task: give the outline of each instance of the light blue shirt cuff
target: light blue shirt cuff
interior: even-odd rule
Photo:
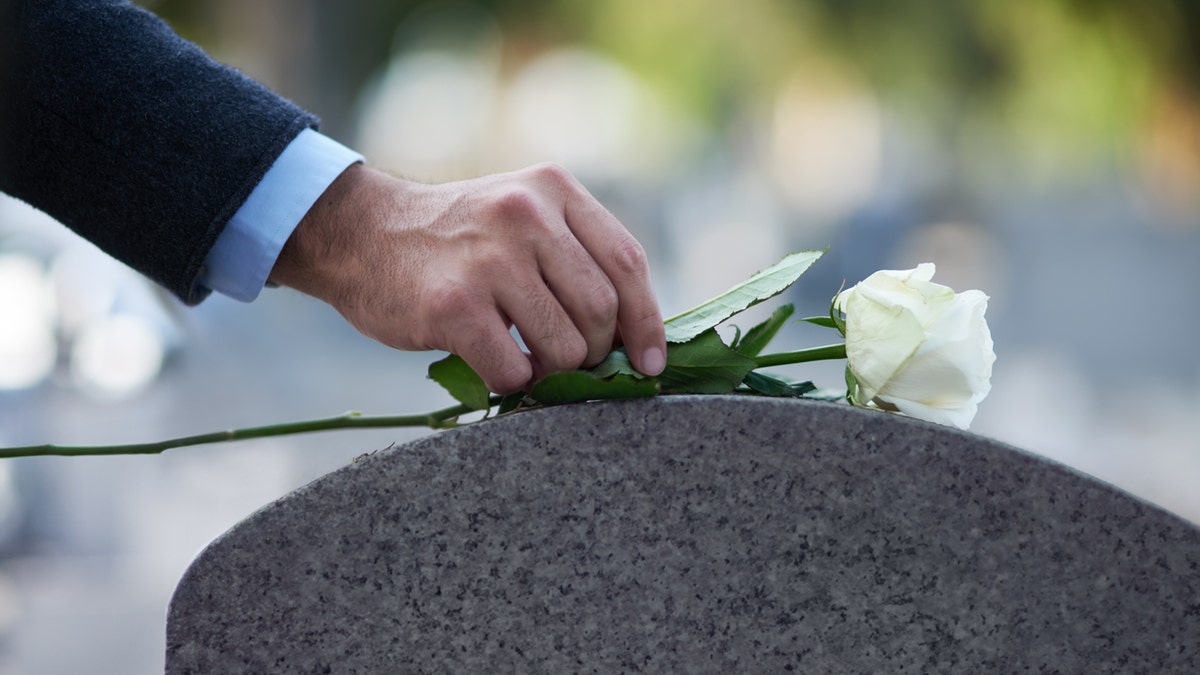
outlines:
[[[197,284],[243,302],[251,302],[260,293],[285,243],[300,221],[334,180],[350,165],[364,160],[361,155],[312,129],[305,129],[285,149],[222,231],[206,259]]]

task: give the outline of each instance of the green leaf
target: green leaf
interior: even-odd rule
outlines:
[[[841,294],[841,290],[834,296],[831,301],[829,315],[830,320],[835,328],[845,337],[846,331],[846,324],[844,316],[837,305],[838,298]]]
[[[524,402],[526,394],[523,392],[517,392],[517,393],[506,395],[502,397],[498,405],[497,414],[503,414],[514,411]]]
[[[666,336],[668,343],[685,343],[707,330],[716,326],[731,316],[780,293],[790,286],[817,260],[823,255],[823,251],[805,251],[790,254],[774,265],[758,272],[745,281],[735,286],[724,293],[692,309],[665,320]]]
[[[749,372],[743,382],[743,383],[752,390],[763,395],[781,397],[801,397],[817,389],[811,381],[797,382],[779,376],[757,372]]]
[[[814,387],[813,391],[802,394],[801,397],[806,399],[823,401],[832,403],[841,401],[847,399],[847,394],[844,390],[826,389],[819,389]]]
[[[857,381],[848,364],[845,369],[845,381],[847,386],[846,397],[847,402],[853,405],[862,405],[866,402],[861,402],[857,400]]]
[[[719,394],[732,392],[757,365],[753,359],[738,353],[727,346],[716,331],[710,328],[689,341],[681,344],[668,344],[666,368],[658,377],[664,393],[686,393]]]
[[[743,381],[745,385],[755,392],[768,396],[783,397],[792,396],[791,390],[787,382],[779,378],[766,374],[752,371],[746,375]]]
[[[799,321],[816,325],[827,328],[840,328],[831,316],[818,316],[816,317],[807,317],[797,320]]]
[[[750,329],[740,342],[735,342],[735,351],[745,356],[752,357],[759,355],[774,337],[794,312],[794,307],[790,304],[785,304],[774,311],[768,319]]]
[[[489,408],[489,390],[480,376],[459,356],[452,354],[447,357],[430,365],[428,371],[428,377],[442,386],[458,401],[473,410],[485,410]]]
[[[740,326],[736,325],[732,325],[735,331],[732,339],[729,344],[730,347],[736,351],[741,351],[740,346],[742,338],[742,332]]]
[[[617,348],[609,353],[603,361],[587,371],[600,378],[606,379],[618,374],[630,376],[639,379],[645,377],[633,367],[624,348]]]
[[[818,391],[818,389],[812,381],[805,381],[801,382],[791,382],[791,389],[794,395],[798,397],[802,397]]]
[[[659,385],[655,378],[638,379],[627,375],[617,375],[609,379],[602,379],[591,373],[583,371],[568,371],[549,374],[532,386],[529,397],[537,401],[551,405],[555,405],[590,400],[640,398],[653,397],[659,393]]]

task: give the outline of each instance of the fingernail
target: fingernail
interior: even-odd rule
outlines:
[[[655,376],[661,373],[665,367],[665,356],[662,350],[656,347],[653,347],[646,350],[643,354],[641,363],[643,374],[650,376]]]

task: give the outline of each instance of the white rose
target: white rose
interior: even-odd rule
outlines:
[[[854,404],[896,411],[918,418],[967,429],[976,414],[978,404],[989,393],[994,355],[992,338],[984,317],[989,297],[977,290],[956,293],[948,287],[931,282],[936,266],[927,262],[910,271],[879,271],[837,296],[836,308],[844,313],[848,367],[856,382],[856,390],[849,393]]]

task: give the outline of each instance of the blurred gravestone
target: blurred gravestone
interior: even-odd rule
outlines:
[[[656,399],[566,406],[501,418],[370,455],[271,504],[226,533],[199,556],[179,585],[169,611],[167,673],[632,672],[1200,672],[1200,529],[1100,482],[1021,451],[956,430],[833,404],[741,397],[664,397]]]

